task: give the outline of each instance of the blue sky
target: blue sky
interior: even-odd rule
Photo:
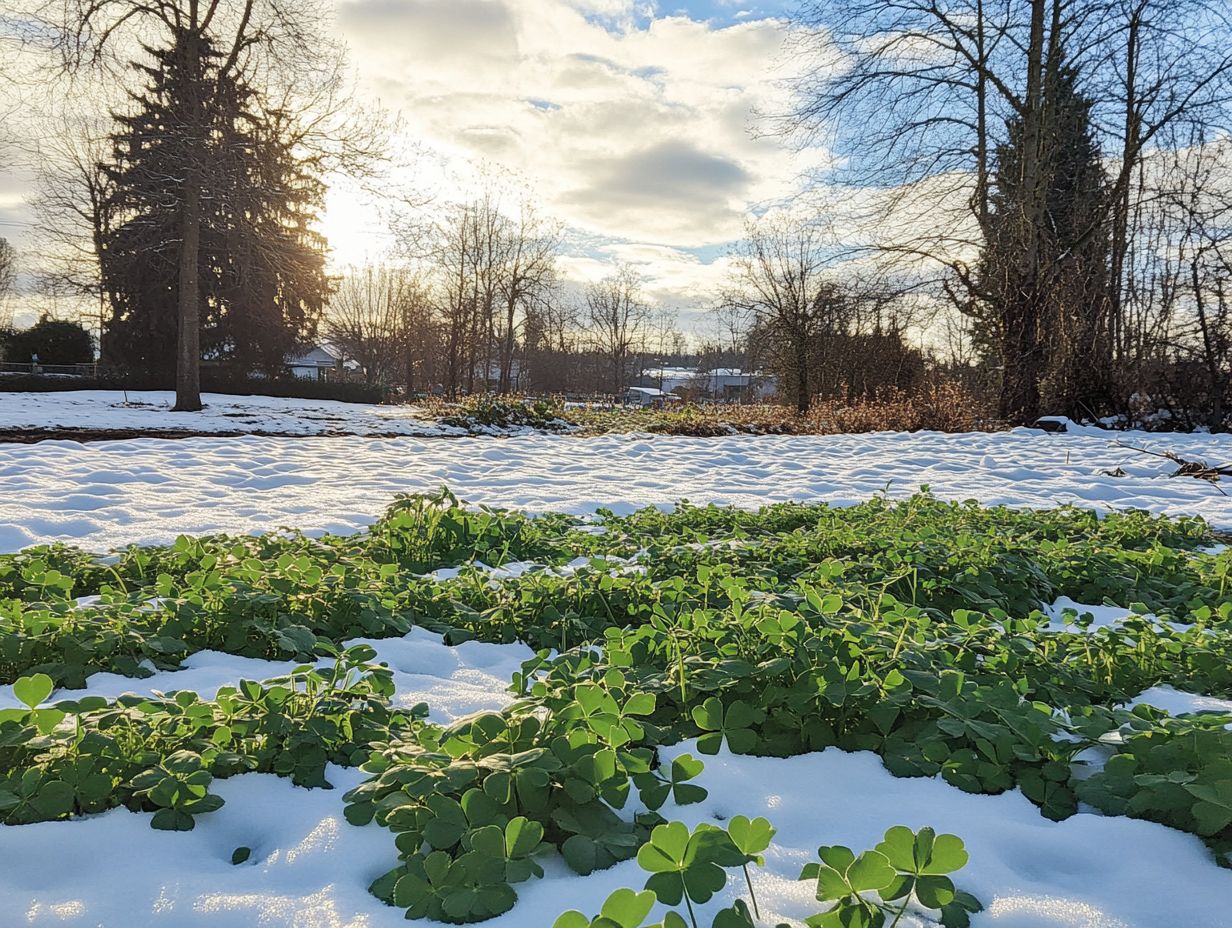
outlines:
[[[708,21],[721,25],[783,15],[795,4],[797,0],[768,0],[744,2],[733,0],[669,0],[655,4],[655,16],[684,15],[699,21]],[[645,19],[646,15],[642,14],[640,18]]]

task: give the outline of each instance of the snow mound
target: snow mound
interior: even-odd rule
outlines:
[[[1045,509],[1068,503],[1101,511],[1136,508],[1170,516],[1202,515],[1217,528],[1232,529],[1232,499],[1204,480],[1171,477],[1172,462],[1136,455],[1100,436],[1055,435],[1023,429],[999,434],[881,433],[855,435],[700,438],[609,435],[588,438],[538,434],[500,440],[331,437],[302,441],[263,436],[132,440],[86,444],[59,441],[0,446],[0,552],[51,541],[70,541],[95,550],[132,543],[167,543],[180,534],[265,532],[288,524],[314,532],[354,532],[372,523],[399,492],[436,491],[443,483],[467,501],[529,510],[588,513],[605,506],[624,513],[649,505],[669,506],[682,499],[750,507],[788,500],[855,504],[882,492],[904,498],[926,485],[939,497]],[[1232,459],[1231,435],[1146,435],[1135,438],[1190,458]],[[1106,474],[1124,465],[1133,469],[1126,477]]]
[[[889,825],[934,826],[963,837],[972,858],[957,880],[987,906],[974,924],[1002,928],[1225,928],[1230,879],[1197,838],[1153,823],[1080,813],[1061,823],[1049,822],[1017,791],[994,797],[965,794],[938,779],[894,779],[870,753],[848,754],[832,749],[789,759],[720,756],[706,759],[707,801],[668,812],[691,826],[744,813],[766,815],[779,829],[763,869],[752,873],[765,924],[801,919],[819,910],[807,884],[795,880],[820,844],[846,844],[857,851],[875,845]],[[305,790],[272,775],[248,774],[215,785],[227,804],[187,833],[154,832],[146,814],[115,810],[85,819],[0,829],[0,910],[8,924],[142,928],[388,928],[406,924],[403,913],[368,896],[367,885],[396,862],[391,835],[379,826],[351,827],[342,817],[341,793],[361,782],[362,773],[331,767],[326,774],[335,790]],[[566,907],[595,911],[616,887],[640,887],[646,876],[632,860],[585,878],[572,875],[559,860],[547,859],[545,878],[518,885],[519,902],[510,913],[483,924],[495,928],[547,928]],[[734,880],[705,910],[715,910],[742,887]],[[246,864],[231,865],[231,855],[240,846],[253,850]],[[687,742],[668,754],[692,749]]]
[[[176,396],[170,391],[83,390],[43,393],[0,392],[0,429],[42,430],[138,430],[242,433],[256,432],[303,436],[323,434],[453,436],[468,434],[464,428],[443,425],[428,418],[417,407],[406,405],[380,405],[293,398],[202,393],[203,410],[196,412],[172,412]]]

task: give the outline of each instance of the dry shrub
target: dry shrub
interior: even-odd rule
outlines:
[[[991,417],[983,403],[955,382],[929,383],[910,393],[896,388],[885,389],[876,396],[849,403],[836,400],[818,401],[808,413],[800,416],[793,407],[777,405],[709,406],[689,406],[676,410],[645,411],[643,430],[659,433],[698,436],[710,436],[740,433],[763,434],[836,434],[881,431],[909,431],[928,430],[955,432],[1002,429],[1006,426]]]
[[[882,391],[876,397],[849,404],[831,400],[818,403],[806,417],[815,424],[811,431],[820,434],[855,433],[878,431],[911,431],[928,430],[948,432],[990,431],[1006,428],[1005,424],[996,420],[978,399],[958,384],[949,381],[926,384],[910,394],[895,387]]]
[[[702,437],[742,434],[827,434],[930,430],[954,432],[1001,429],[1005,425],[991,418],[984,403],[956,382],[926,383],[911,393],[894,387],[882,391],[875,396],[850,403],[834,400],[821,400],[802,416],[791,406],[768,404],[731,405],[719,404],[693,404],[657,409],[633,407],[567,407],[562,402],[511,397],[471,397],[453,404],[435,400],[421,405],[426,413],[453,424],[522,425],[560,430],[562,419],[583,433],[636,432]]]

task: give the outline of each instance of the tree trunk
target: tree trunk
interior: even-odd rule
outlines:
[[[1213,431],[1223,426],[1224,412],[1224,389],[1225,379],[1221,374],[1221,368],[1213,342],[1200,275],[1201,251],[1191,262],[1191,280],[1203,347],[1203,359],[1208,373],[1211,397],[1211,408],[1207,424]]]
[[[515,339],[514,334],[514,326],[516,310],[516,301],[512,298],[507,301],[506,312],[506,329],[502,347],[499,391],[506,395],[512,391],[512,363]]]
[[[1111,351],[1116,362],[1124,363],[1128,353],[1124,340],[1123,323],[1123,305],[1126,282],[1126,264],[1129,248],[1129,221],[1131,202],[1130,184],[1124,183],[1115,192],[1112,214],[1111,284],[1110,327]],[[1126,50],[1124,133],[1121,171],[1125,171],[1130,164],[1138,159],[1140,124],[1136,84],[1141,20],[1141,8],[1131,14]]]
[[[1003,374],[999,405],[1000,417],[1014,424],[1031,424],[1039,417],[1039,328],[1042,303],[1040,296],[1040,238],[1046,207],[1047,188],[1043,161],[1045,106],[1044,90],[1045,68],[1045,0],[1031,0],[1031,37],[1027,52],[1027,89],[1023,122],[1023,149],[1018,184],[1022,194],[1020,225],[1021,249],[1012,269],[1014,279],[1001,310],[1003,339]]]
[[[198,411],[202,409],[200,390],[199,258],[200,206],[200,189],[194,171],[189,170],[184,197],[181,225],[181,248],[179,258],[178,299],[178,339],[175,411]]]
[[[1020,288],[1008,296],[1003,312],[1003,339],[1002,354],[1005,361],[999,403],[999,418],[1016,425],[1031,425],[1039,418],[1039,382],[1037,332],[1040,300],[1033,291]]]
[[[811,405],[811,394],[809,382],[807,341],[802,336],[797,338],[795,346],[795,366],[794,377],[796,384],[796,401],[797,411],[802,414],[807,413]]]
[[[990,190],[989,177],[990,173],[989,164],[990,159],[987,98],[987,73],[988,67],[986,51],[984,0],[978,0],[976,16],[976,29],[978,70],[976,75],[977,131],[976,147],[977,173],[975,195],[975,209],[982,234],[987,235],[989,226],[989,200]]]
[[[177,293],[178,325],[175,411],[198,411],[202,409],[200,393],[199,245],[201,214],[201,180],[194,159],[200,156],[200,147],[204,140],[201,130],[203,101],[198,98],[202,91],[200,38],[197,31],[197,3],[191,2],[191,22],[184,51],[189,72],[188,122],[186,136],[188,162],[185,166],[185,177],[181,219],[181,239]]]

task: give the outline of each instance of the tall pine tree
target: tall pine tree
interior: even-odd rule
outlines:
[[[104,356],[129,369],[169,380],[176,370],[179,282],[183,267],[185,188],[199,189],[199,229],[196,254],[201,355],[241,371],[279,372],[288,354],[314,333],[331,285],[325,272],[324,241],[314,228],[325,188],[311,165],[295,156],[292,122],[284,112],[262,110],[257,94],[229,69],[223,74],[216,53],[198,36],[179,34],[167,49],[146,49],[151,63],[135,65],[146,77],[146,90],[133,97],[131,112],[116,115],[112,163],[102,166],[115,186],[110,210],[115,219],[102,238],[101,268],[113,312],[104,332]]]
[[[1004,368],[1018,364],[1033,380],[1043,410],[1075,417],[1102,412],[1108,401],[1111,345],[1108,328],[1111,307],[1110,248],[1107,181],[1090,121],[1091,102],[1077,89],[1077,71],[1063,63],[1058,50],[1044,84],[1042,131],[1037,133],[1043,210],[1038,219],[1032,218],[1031,192],[1024,188],[1024,148],[1029,142],[1021,120],[1010,121],[1006,142],[996,149],[987,238],[981,257],[979,280],[984,299],[980,337],[986,355]],[[1033,247],[1038,258],[1033,273],[1024,277],[1018,256]],[[1034,309],[1024,321],[1014,314],[1025,303]]]

